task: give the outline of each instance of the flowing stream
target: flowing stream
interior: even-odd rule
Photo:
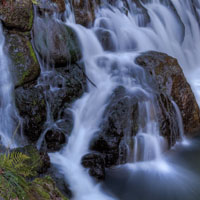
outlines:
[[[156,107],[151,89],[148,85],[147,79],[143,70],[131,61],[141,52],[149,50],[154,50],[166,53],[178,59],[187,79],[190,84],[200,106],[200,80],[199,76],[200,68],[200,33],[198,20],[199,16],[199,9],[194,10],[193,4],[188,0],[181,0],[167,1],[161,4],[159,0],[146,1],[146,4],[142,4],[148,13],[150,19],[146,19],[145,14],[133,4],[131,0],[127,0],[128,10],[125,9],[122,1],[116,1],[114,6],[109,5],[104,0],[104,6],[96,11],[97,16],[93,28],[87,29],[74,23],[73,13],[68,16],[67,24],[75,30],[81,42],[84,62],[87,76],[95,83],[96,87],[88,83],[89,91],[83,95],[83,97],[75,102],[73,106],[73,112],[75,121],[73,130],[68,143],[60,152],[50,154],[51,161],[64,176],[74,194],[73,198],[77,200],[105,200],[114,198],[102,192],[102,187],[94,182],[81,165],[81,159],[83,155],[89,152],[89,144],[95,132],[97,131],[110,94],[118,85],[122,85],[128,90],[136,95],[140,94],[146,101],[139,104],[139,113],[144,119],[142,127],[139,123],[139,130],[137,135],[134,139],[134,164],[129,164],[130,168],[134,168],[134,174],[136,169],[149,170],[147,169],[161,170],[169,172],[172,167],[168,165],[168,161],[162,158],[161,152],[164,145],[164,141],[160,134],[158,129],[157,116],[151,114],[155,112]],[[110,37],[107,44],[103,44],[98,38],[98,31],[107,31]],[[176,111],[180,131],[183,139],[183,128],[179,110],[176,104],[172,102]],[[139,160],[146,161],[137,168],[138,154],[138,150],[141,154]],[[180,176],[180,180],[185,179],[178,173],[173,173],[174,180]],[[113,190],[115,194],[120,190],[118,186]],[[123,199],[132,199],[132,196],[126,197],[122,195]],[[134,71],[133,76],[128,75],[130,71]],[[113,63],[117,63],[115,69],[113,69]],[[108,181],[106,185],[112,189]],[[179,180],[180,187],[184,187]],[[197,7],[200,1],[196,1]],[[157,160],[152,163],[152,159]],[[172,171],[177,170],[174,167]],[[134,199],[138,199],[136,195]]]

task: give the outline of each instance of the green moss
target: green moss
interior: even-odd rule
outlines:
[[[21,80],[20,78],[18,85],[22,85],[26,80],[27,76],[28,78],[30,74],[30,71],[28,70],[26,71],[24,71],[21,76]]]
[[[38,62],[35,54],[34,50],[30,41],[27,41],[27,45],[29,49],[30,55],[35,63],[37,63]]]
[[[23,64],[24,65],[25,64],[25,60],[24,56],[22,52],[18,52],[13,55],[15,64]]]
[[[28,28],[29,29],[31,30],[32,28],[34,15],[33,13],[33,9],[32,10],[31,8],[29,21]]]

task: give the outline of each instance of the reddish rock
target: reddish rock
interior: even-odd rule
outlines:
[[[189,134],[200,128],[200,111],[193,93],[190,86],[187,82],[182,70],[176,59],[167,55],[167,54],[150,51],[143,54],[136,58],[136,63],[148,70],[155,79],[160,90],[164,92],[169,96],[171,96],[178,106],[180,110],[183,119],[184,129],[186,134]]]

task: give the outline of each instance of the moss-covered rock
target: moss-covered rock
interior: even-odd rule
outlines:
[[[31,37],[30,33],[23,33],[12,31],[6,31],[6,45],[8,49],[9,55],[12,62],[11,67],[11,71],[13,78],[15,86],[16,87],[17,87],[34,80],[39,76],[40,72],[40,67],[35,54],[34,50],[30,41]]]
[[[158,86],[160,91],[170,97],[171,96],[178,106],[180,110],[183,119],[184,129],[186,133],[191,133],[200,128],[200,111],[191,88],[186,79],[180,66],[175,58],[171,57],[166,54],[157,52],[150,51],[142,54],[136,58],[136,63],[145,68],[152,76],[156,82],[157,86]]]
[[[34,34],[34,41],[36,49],[39,54],[45,61],[49,62],[57,67],[65,66],[68,63],[74,63],[81,59],[81,53],[79,41],[75,32],[69,27],[64,24],[58,22],[47,17],[48,18],[39,18],[35,21],[34,26],[33,32]]]
[[[32,27],[33,21],[33,8],[32,1],[30,0],[6,0],[4,4],[1,0],[0,7],[0,17],[6,27],[10,29],[14,29],[22,31],[30,31]]]

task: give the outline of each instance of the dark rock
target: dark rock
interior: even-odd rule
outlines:
[[[50,159],[47,152],[41,151],[40,152],[40,159],[42,160],[42,164],[39,170],[38,171],[39,174],[43,174],[47,172],[51,165]]]
[[[7,31],[6,34],[6,46],[8,50],[10,58],[12,62],[11,67],[11,71],[13,78],[15,86],[16,87],[20,86],[37,79],[39,77],[40,71],[40,67],[38,62],[30,40],[31,40],[31,36],[30,33],[23,33],[11,31]]]
[[[36,142],[41,134],[43,129],[43,125],[46,120],[46,104],[45,99],[42,88],[38,86],[37,88],[34,83],[30,83],[16,89],[15,90],[15,97],[16,105],[20,115],[23,119],[23,130],[24,134],[28,139],[28,140],[32,142]]]
[[[148,70],[155,80],[160,90],[169,96],[171,96],[179,108],[183,119],[184,128],[186,133],[192,133],[200,127],[200,111],[190,86],[187,82],[181,68],[178,63],[176,59],[167,55],[167,54],[155,52],[147,52],[136,58],[136,63]]]
[[[32,1],[30,0],[19,0],[21,1],[15,0],[6,0],[4,4],[1,0],[0,5],[0,18],[5,26],[10,29],[15,29],[21,31],[30,31],[32,27],[33,21],[33,8]]]
[[[74,64],[76,65],[68,65],[65,67],[57,68],[54,73],[50,75],[52,87],[57,88],[56,90],[50,91],[49,90],[48,97],[48,101],[51,106],[51,111],[55,120],[60,119],[60,116],[68,115],[68,117],[66,118],[69,118],[69,113],[67,114],[65,111],[66,108],[70,107],[70,104],[74,102],[76,99],[81,97],[86,90],[87,88],[86,78],[84,74],[84,66]]]
[[[56,67],[60,67],[65,66],[68,64],[77,62],[82,57],[80,47],[79,41],[75,32],[71,28],[48,17],[42,18],[38,17],[35,21],[34,23],[34,27],[33,31],[35,48],[42,59]]]
[[[54,128],[50,127],[49,132],[48,130],[45,137],[47,149],[51,151],[59,150],[66,141],[67,143],[67,136],[71,133],[73,126],[73,117],[72,113],[69,109],[71,105],[76,99],[81,97],[87,88],[86,82],[86,78],[84,74],[84,67],[81,65],[68,65],[65,67],[57,68],[51,73],[49,73],[43,77],[42,73],[38,81],[42,84],[37,85],[33,82],[25,85],[23,87],[19,87],[15,89],[15,93],[16,105],[18,109],[20,115],[23,119],[24,123],[23,130],[24,134],[28,139],[28,141],[35,142],[37,141],[41,134],[48,127],[44,127],[47,117],[46,106],[46,102],[49,106],[52,120],[56,122]]]
[[[66,143],[66,138],[64,133],[58,129],[51,129],[47,131],[45,135],[45,140],[47,144],[47,149],[50,150],[55,151],[60,150],[61,146],[61,145]]]
[[[89,174],[94,177],[98,179],[99,180],[104,180],[105,178],[105,171],[104,160],[100,154],[94,153],[88,153],[90,154],[86,154],[82,159],[82,164],[85,168],[89,168]]]
[[[93,141],[91,145],[91,150],[93,150],[101,153],[105,161],[105,167],[109,167],[115,165],[125,163],[127,160],[127,147],[123,144],[125,144],[124,140],[128,140],[134,135],[136,135],[138,127],[137,123],[138,111],[138,100],[132,95],[127,92],[124,88],[120,86],[115,90],[110,99],[110,101],[105,111],[103,116],[103,120],[100,126],[100,131],[96,134],[97,136]]]

